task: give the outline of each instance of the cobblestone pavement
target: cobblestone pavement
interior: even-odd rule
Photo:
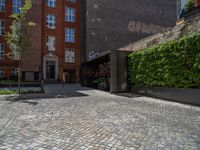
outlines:
[[[40,98],[33,95],[22,99],[15,99],[15,96],[8,97],[4,96],[0,96],[0,150],[82,150],[96,150],[133,150],[137,149],[142,150],[195,150],[200,149],[200,108],[192,106],[169,102],[159,100],[145,97],[123,96],[112,95],[108,93],[86,88],[82,88],[78,85],[71,85],[61,88],[60,85],[47,85],[47,94],[52,95],[45,99],[44,96]]]

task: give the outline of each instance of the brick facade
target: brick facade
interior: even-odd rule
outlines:
[[[9,77],[11,75],[12,69],[17,67],[18,66],[18,62],[10,59],[10,58],[5,55],[3,57],[3,59],[0,59],[0,67],[4,72],[4,76],[2,77]],[[4,12],[0,12],[0,19],[3,20],[4,20],[5,24],[5,33],[9,31],[9,27],[11,24],[11,19],[8,17],[11,15],[12,11],[12,5],[11,1],[9,1],[5,4],[5,8]],[[4,45],[4,54],[7,54],[11,52],[10,51],[6,43],[6,41],[4,37],[2,36],[0,36],[0,43]]]
[[[200,7],[200,0],[196,0],[196,6],[199,7]]]
[[[33,5],[30,11],[28,12],[27,17],[27,21],[33,21],[35,24],[36,25],[32,27],[28,27],[28,34],[30,42],[29,41],[30,45],[23,53],[22,56],[22,71],[25,72],[38,72],[40,71],[41,61],[41,43],[42,45],[41,38],[42,38],[41,33],[42,35],[41,28],[41,22],[42,16],[41,18],[42,8],[42,0],[36,0],[38,1],[33,1],[32,4]]]
[[[57,71],[56,80],[71,80],[68,82],[79,82],[80,59],[80,50],[79,25],[79,9],[80,5],[79,4],[79,0],[75,0],[77,1],[75,3],[64,1],[57,1],[56,8],[48,8],[47,5],[44,5],[43,10],[43,20],[42,31],[43,35],[42,40],[42,44],[43,66],[42,64],[44,80],[45,79],[47,79],[46,74],[45,76],[46,72],[45,66],[46,67],[45,60],[44,62],[45,57],[49,57],[48,55],[49,53],[47,49],[46,43],[46,39],[48,35],[53,36],[56,38],[56,50],[52,59],[50,58],[51,60],[55,60],[57,64]],[[75,8],[76,10],[76,22],[66,22],[65,19],[65,8],[66,6],[71,8]],[[49,29],[45,26],[46,22],[45,18],[47,14],[52,14],[56,16],[56,28],[55,30]],[[75,43],[66,43],[65,40],[65,28],[68,28],[67,27],[76,29],[75,30]],[[65,49],[68,48],[75,50],[75,63],[66,63],[65,60]],[[66,73],[67,75],[69,77],[66,77]]]
[[[61,81],[64,79],[68,82],[79,82],[80,58],[80,48],[79,18],[80,18],[79,13],[79,0],[76,0],[75,3],[63,0],[56,1],[56,7],[48,7],[46,1],[42,0],[32,0],[33,7],[29,12],[27,16],[27,20],[30,20],[36,23],[36,26],[32,27],[29,27],[28,32],[30,39],[30,45],[27,49],[22,55],[22,76],[23,80],[36,80],[43,79],[47,80],[47,60],[56,61],[53,71],[54,71],[55,77],[49,80],[56,80]],[[0,69],[3,69],[4,73],[4,77],[9,78],[11,75],[12,69],[18,67],[18,61],[15,61],[5,56],[4,60],[0,60]],[[6,2],[5,12],[0,12],[0,19],[5,19],[6,27],[5,31],[8,32],[11,21],[9,17],[12,13],[12,1],[10,0]],[[75,8],[76,20],[72,23],[67,23],[65,20],[65,7]],[[75,43],[65,43],[65,27],[75,28]],[[72,48],[75,52],[75,63],[65,63],[65,48]],[[46,25],[46,15],[51,14],[56,15],[56,29],[49,29]],[[55,47],[55,51],[49,52],[47,48],[47,36],[51,36],[55,37],[56,41]],[[4,38],[0,36],[0,43],[3,43],[5,46],[5,54],[9,53],[11,52],[8,47]]]

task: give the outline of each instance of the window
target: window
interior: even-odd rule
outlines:
[[[0,44],[0,59],[4,59],[4,45],[2,44]]]
[[[68,63],[75,63],[75,51],[72,49],[66,49],[65,52],[65,62]]]
[[[69,2],[75,3],[77,1],[75,0],[66,0]]]
[[[55,29],[56,23],[56,19],[55,15],[50,15],[50,14],[46,16],[46,26],[51,29]]]
[[[0,36],[4,35],[5,31],[5,21],[4,20],[0,20]]]
[[[12,71],[12,76],[18,76],[18,69],[17,68],[13,68]]]
[[[67,7],[65,9],[65,21],[71,22],[75,22],[75,8],[71,8]]]
[[[5,10],[5,0],[0,0],[0,12],[4,12]]]
[[[20,9],[22,6],[22,0],[12,0],[12,12],[16,14],[19,14],[20,13]]]
[[[56,7],[56,0],[47,0],[47,6],[50,7]]]
[[[71,28],[65,28],[65,42],[68,42],[75,43],[75,29]]]
[[[47,40],[46,44],[48,48],[48,51],[55,51],[55,47],[56,41],[55,37],[51,36],[47,36]]]
[[[0,78],[3,78],[4,76],[4,71],[1,67],[0,69]]]

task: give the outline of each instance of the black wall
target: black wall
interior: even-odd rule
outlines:
[[[124,46],[138,40],[150,35],[157,33],[164,29],[175,25],[176,19],[176,0],[82,0],[82,13],[85,12],[86,16],[83,13],[81,17],[85,17],[85,25],[83,25],[84,30],[81,35],[83,39],[81,46],[82,56],[82,62],[88,61],[88,55],[90,51],[98,52],[100,53],[107,50],[112,49],[116,49]]]

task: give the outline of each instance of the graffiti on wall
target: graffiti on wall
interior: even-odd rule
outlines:
[[[99,56],[101,54],[98,52],[94,51],[90,51],[88,55],[88,60],[92,60]]]
[[[90,68],[85,75],[85,77],[90,81],[92,82],[92,86],[97,88],[101,90],[108,91],[110,88],[110,60],[109,62],[105,62],[100,64],[98,64],[98,67],[94,69],[94,70]]]
[[[142,22],[136,21],[130,21],[128,27],[129,31],[134,32],[141,33],[154,34],[162,31],[166,29],[166,27],[161,26],[153,24],[147,24]]]

